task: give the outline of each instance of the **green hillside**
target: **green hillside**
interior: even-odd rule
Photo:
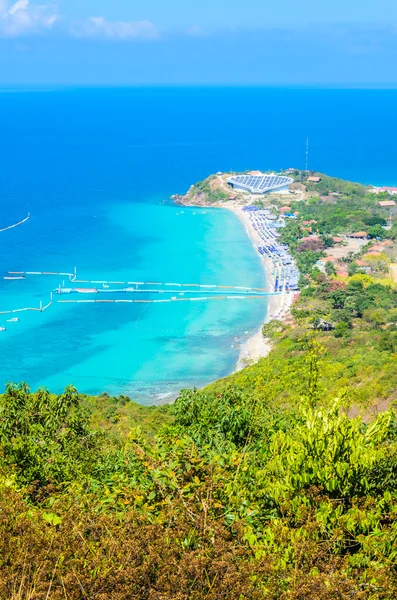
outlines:
[[[89,424],[96,404],[70,388],[59,398],[43,392],[32,394],[25,386],[9,387],[1,399],[0,443],[2,460],[0,493],[0,597],[5,598],[329,598],[393,598],[396,590],[397,430],[394,410],[384,412],[368,425],[346,415],[343,399],[326,400],[321,393],[319,348],[315,342],[303,356],[300,372],[290,372],[291,387],[298,378],[305,389],[298,403],[275,405],[274,397],[262,398],[230,386],[223,391],[183,392],[172,408],[172,420],[151,437],[162,409],[146,409],[131,416],[129,436],[119,432],[103,414],[100,427]],[[138,429],[142,423],[148,428],[145,436]]]
[[[397,597],[397,291],[388,267],[394,259],[394,224],[381,235],[361,245],[357,254],[343,251],[343,242],[328,243],[328,236],[349,235],[349,224],[372,227],[382,218],[376,196],[359,184],[342,185],[322,178],[324,194],[339,188],[336,202],[321,202],[310,189],[305,199],[296,200],[297,216],[282,233],[302,267],[301,295],[295,299],[290,318],[265,325],[263,333],[274,345],[268,357],[202,390],[183,390],[173,406],[143,407],[126,397],[84,396],[71,387],[58,397],[43,389],[33,393],[26,384],[9,385],[0,399],[0,600],[90,599],[111,600],[338,600],[392,600]],[[339,244],[341,249],[338,269],[323,268],[318,259]],[[372,246],[388,239],[391,245],[364,262]],[[316,251],[306,245],[307,239],[323,243]]]

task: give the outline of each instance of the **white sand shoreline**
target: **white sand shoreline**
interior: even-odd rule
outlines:
[[[263,336],[262,332],[263,326],[271,320],[274,315],[278,314],[281,321],[288,316],[293,300],[293,294],[284,292],[280,295],[268,296],[268,307],[266,317],[259,330],[253,335],[241,344],[239,356],[233,372],[235,373],[243,369],[250,364],[256,362],[262,358],[266,357],[272,349],[272,344],[270,339]],[[268,288],[273,289],[275,281],[273,261],[267,256],[262,256],[258,250],[258,246],[262,245],[262,241],[253,227],[247,214],[241,210],[244,206],[234,201],[230,201],[224,204],[217,204],[209,206],[205,204],[193,204],[180,202],[180,204],[187,206],[201,208],[215,208],[226,209],[232,211],[242,224],[256,252],[260,258],[266,277],[266,281]]]
[[[271,320],[273,315],[279,314],[281,319],[285,318],[289,313],[293,298],[292,294],[284,293],[280,295],[268,297],[268,308],[265,320],[258,331],[241,345],[239,357],[235,367],[234,372],[238,372],[250,364],[259,360],[268,355],[272,348],[271,340],[263,336],[262,331],[263,325]],[[261,245],[261,240],[257,233],[253,227],[247,214],[242,211],[242,206],[234,202],[230,202],[222,207],[232,211],[242,223],[251,241],[256,252],[260,258],[262,264],[266,275],[266,281],[268,288],[273,289],[274,285],[274,266],[272,261],[269,257],[261,255],[258,250],[258,246]]]

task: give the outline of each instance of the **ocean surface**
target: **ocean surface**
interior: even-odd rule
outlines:
[[[8,271],[70,271],[76,266],[81,279],[154,281],[257,286],[266,284],[261,264],[239,220],[227,210],[186,208],[174,205],[169,198],[173,193],[184,193],[191,184],[217,171],[255,169],[305,168],[305,137],[309,137],[309,167],[337,176],[373,184],[396,184],[397,125],[395,117],[397,90],[332,90],[241,88],[128,88],[124,89],[0,88],[0,229],[31,214],[28,223],[0,234],[0,310],[45,304],[52,289],[62,282],[60,277],[5,281],[2,276]],[[6,317],[0,319],[8,331],[0,333],[0,390],[7,381],[26,381],[34,388],[45,386],[58,393],[70,382],[84,393],[127,394],[144,404],[170,400],[183,387],[201,386],[232,371],[242,343],[258,329],[267,311],[266,299],[244,301],[184,302],[169,304],[55,304],[44,313],[21,313],[19,323],[5,323]]]

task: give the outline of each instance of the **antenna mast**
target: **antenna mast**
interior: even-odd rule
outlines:
[[[308,171],[309,157],[309,139],[307,136],[306,143],[306,171]]]

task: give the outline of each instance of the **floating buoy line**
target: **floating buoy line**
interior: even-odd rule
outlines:
[[[30,218],[30,213],[28,213],[27,217],[19,222],[4,228],[0,229],[0,233],[1,233],[19,226],[23,224],[29,220]]]
[[[27,307],[9,310],[0,310],[0,315],[9,315],[27,311],[44,312],[55,302],[59,304],[154,304],[178,302],[191,302],[217,300],[233,300],[262,299],[269,296],[282,295],[281,291],[269,291],[264,288],[257,288],[242,286],[170,282],[153,282],[131,281],[95,280],[77,279],[77,272],[76,267],[73,272],[37,271],[10,271],[4,276],[4,280],[24,280],[30,277],[63,277],[68,279],[68,288],[64,282],[51,292],[49,301],[45,306],[41,300],[38,307]],[[92,297],[83,299],[61,298],[54,300],[54,296],[75,295],[73,294],[91,296],[99,294],[133,295],[133,298],[96,298]],[[170,297],[160,298],[140,298],[136,296],[144,294],[164,295],[177,294]],[[87,284],[93,287],[81,287],[81,284]],[[110,286],[126,286],[114,288]]]

